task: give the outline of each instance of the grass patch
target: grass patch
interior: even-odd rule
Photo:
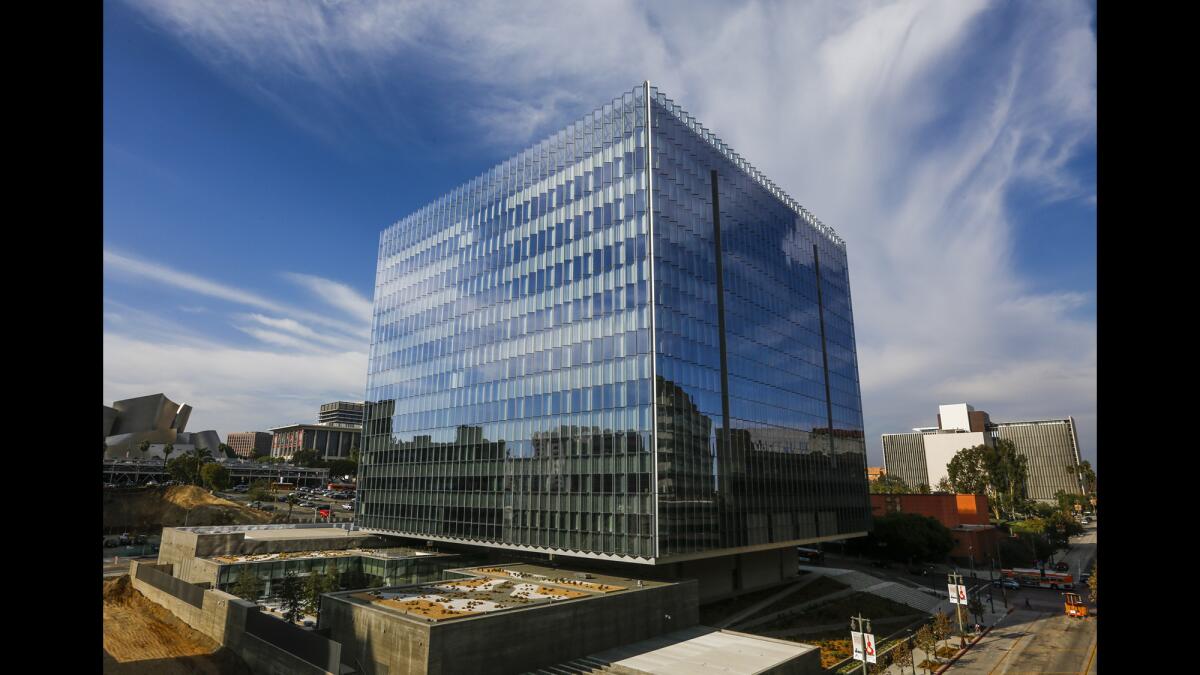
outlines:
[[[710,625],[723,620],[757,603],[762,601],[783,590],[783,585],[749,593],[700,606],[700,623]]]
[[[764,615],[798,605],[831,593],[843,590],[848,586],[827,576],[822,576],[798,591],[768,606],[761,611],[761,615]]]
[[[831,667],[849,657],[852,653],[851,642],[848,636],[843,638],[839,638],[818,640],[806,640],[806,643],[815,645],[820,647],[821,668],[826,669]]]
[[[755,627],[756,631],[782,630],[807,627],[840,622],[848,625],[849,617],[861,613],[864,617],[874,620],[915,614],[915,610],[908,606],[867,593],[860,592],[836,599],[828,603],[804,610],[798,613],[780,617],[766,624]],[[806,636],[798,639],[807,642]]]

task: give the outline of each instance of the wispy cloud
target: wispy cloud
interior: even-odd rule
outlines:
[[[362,323],[369,324],[372,316],[372,303],[370,299],[364,297],[351,287],[343,283],[312,275],[297,273],[285,273],[285,277],[309,290],[328,305],[338,310]]]
[[[1072,200],[1082,208],[1095,205],[1093,178],[1071,170],[1071,162],[1095,142],[1095,39],[1089,2],[987,3],[976,0],[811,3],[753,2],[576,3],[566,12],[561,2],[363,2],[316,5],[308,2],[134,2],[219,73],[276,93],[281,114],[305,116],[312,128],[350,113],[382,130],[413,124],[400,105],[383,106],[399,81],[419,83],[413,63],[429,64],[437,80],[469,95],[471,137],[523,143],[648,77],[841,234],[848,244],[868,441],[878,459],[878,434],[930,423],[937,404],[967,400],[999,420],[1074,414],[1080,422],[1084,453],[1095,449],[1095,320],[1080,304],[1080,289],[1038,290],[1017,272],[1015,234],[1022,227],[1005,202],[1017,187],[1034,191],[1044,200]],[[341,300],[348,312],[361,302]]]
[[[345,330],[365,336],[369,329],[370,312],[369,307],[365,317],[359,315],[354,317],[359,321],[349,326],[346,321],[290,307],[256,293],[237,288],[129,255],[121,254],[107,248],[103,252],[105,268],[110,273],[125,274],[169,285],[199,294],[298,318],[338,330]],[[311,290],[321,289],[321,298],[327,301],[329,293],[336,295],[341,289],[353,295],[352,290],[339,283],[310,276],[308,283]]]

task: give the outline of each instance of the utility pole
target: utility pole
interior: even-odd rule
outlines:
[[[870,620],[862,617],[861,613],[856,617],[850,617],[850,626],[852,633],[857,632],[863,635],[864,651],[862,663],[862,671],[863,675],[868,675],[866,655],[865,635],[871,632]]]
[[[990,610],[993,614],[995,612],[993,595],[994,579],[995,559],[993,558],[989,560],[989,588],[988,595]]]
[[[948,574],[948,585],[952,585],[954,596],[952,602],[955,606],[955,612],[959,627],[960,647],[965,646],[965,639],[962,618],[962,614],[963,606],[960,602],[957,591],[958,586],[962,585],[963,581],[963,576],[956,571]]]
[[[999,539],[997,538],[994,543],[995,543],[997,558],[997,563],[1000,569],[999,570],[1001,583],[1002,595],[1005,608],[1008,609],[1007,590],[1004,584],[1003,567],[1002,559],[1000,557],[1000,551],[998,543]]]

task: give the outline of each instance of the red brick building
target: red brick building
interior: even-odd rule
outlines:
[[[962,494],[870,494],[872,515],[876,517],[891,513],[913,513],[933,517],[950,529],[956,544],[950,555],[955,558],[973,558],[976,564],[985,564],[991,552],[995,551],[999,541],[1000,531],[989,523],[989,505],[986,495]]]

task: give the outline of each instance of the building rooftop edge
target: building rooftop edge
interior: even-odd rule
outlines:
[[[845,241],[829,226],[825,224],[708,129],[658,89],[645,80],[639,85],[623,93],[636,93],[650,89],[652,99],[732,162],[748,176],[785,204],[836,246],[844,250],[846,246]],[[541,149],[570,127],[588,120],[604,110],[605,106],[619,102],[619,96],[608,103],[595,107],[591,112],[577,118],[537,142],[514,153],[507,158],[464,181],[453,186],[439,196],[422,204],[386,227],[380,232],[380,244],[388,232],[399,226],[411,217],[449,198],[457,192],[485,179],[514,159]]]

